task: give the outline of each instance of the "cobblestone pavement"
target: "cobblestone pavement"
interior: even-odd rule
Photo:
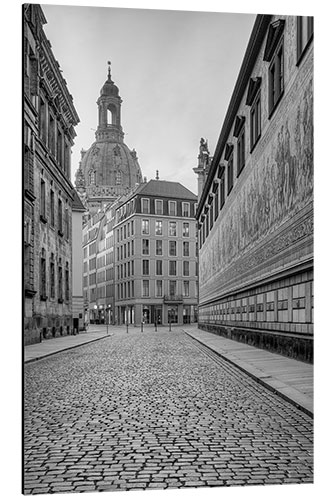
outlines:
[[[304,483],[313,482],[313,422],[311,418],[223,361],[207,355],[179,329],[171,332],[162,328],[157,332],[148,329],[142,333],[138,329],[116,333],[111,337],[25,365],[25,455],[24,494],[46,493],[223,486]]]

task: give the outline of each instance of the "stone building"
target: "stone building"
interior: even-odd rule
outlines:
[[[312,361],[313,351],[313,18],[303,17],[258,15],[256,20],[213,156],[206,176],[198,206],[197,215],[199,234],[199,324],[200,328],[306,361]]]
[[[113,228],[115,220],[115,209],[117,202],[107,206],[89,219],[83,228],[83,287],[85,311],[85,323],[108,324],[114,324],[115,298],[114,259],[114,233]]]
[[[73,327],[74,331],[78,333],[79,331],[84,329],[84,310],[83,287],[83,242],[82,233],[83,217],[86,210],[81,201],[76,191],[74,189],[74,198],[72,208],[72,256],[73,254],[72,263],[72,307]]]
[[[44,338],[67,334],[72,331],[72,208],[74,196],[74,189],[70,181],[71,157],[71,149],[76,134],[74,128],[78,124],[79,119],[65,80],[43,29],[46,19],[39,4],[23,4],[23,56],[24,90],[23,99],[23,161],[24,271],[24,344],[39,342]]]
[[[115,305],[116,323],[121,324],[128,323],[140,326],[141,322],[163,324],[174,323],[178,324],[189,323],[197,320],[197,297],[198,283],[197,260],[197,240],[195,215],[197,196],[179,183],[160,180],[151,180],[146,183],[142,183],[134,192],[118,203],[114,228],[115,248]]]
[[[76,173],[75,185],[80,197],[91,216],[133,189],[137,185],[142,182],[142,175],[135,149],[130,150],[124,142],[124,134],[121,123],[121,106],[122,100],[119,95],[119,90],[111,78],[110,61],[109,64],[107,79],[100,91],[100,95],[97,101],[98,111],[98,124],[95,136],[96,140],[87,151],[82,150],[79,168]]]

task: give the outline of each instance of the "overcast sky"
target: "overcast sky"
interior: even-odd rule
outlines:
[[[97,108],[96,101],[107,76],[107,60],[111,61],[112,79],[119,88],[122,104],[122,125],[125,136],[124,140],[128,147],[136,150],[143,175],[153,179],[158,169],[161,179],[179,181],[197,194],[197,179],[192,169],[196,166],[200,137],[208,139],[209,153],[213,154],[254,22],[256,15],[222,13],[76,6],[41,4],[48,23],[44,28],[74,100],[74,104],[80,118],[72,158],[72,179],[78,167],[81,149],[88,149],[95,140],[94,130],[97,126]]]

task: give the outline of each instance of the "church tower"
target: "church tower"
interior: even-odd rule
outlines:
[[[90,215],[94,215],[97,211],[133,189],[138,184],[142,183],[142,175],[135,150],[130,150],[124,142],[124,134],[121,123],[121,108],[122,100],[119,94],[119,90],[111,78],[111,64],[109,61],[107,79],[100,91],[100,95],[97,101],[98,111],[98,123],[95,135],[95,141],[87,151],[82,150],[79,168],[76,173],[75,185],[80,196]]]

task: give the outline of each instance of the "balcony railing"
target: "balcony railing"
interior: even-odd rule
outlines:
[[[182,303],[183,301],[183,295],[164,295],[163,299],[165,303],[174,303],[172,304],[178,303]]]

